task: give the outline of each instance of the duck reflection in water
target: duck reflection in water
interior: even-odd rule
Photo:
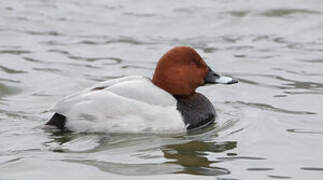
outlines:
[[[212,161],[207,158],[208,152],[218,153],[233,149],[238,145],[235,141],[229,141],[217,143],[215,142],[192,141],[184,144],[178,144],[166,145],[163,150],[164,157],[168,159],[173,159],[176,161],[168,162],[166,163],[182,165],[184,169],[175,173],[180,173],[198,175],[211,175],[209,176],[229,174],[231,172],[224,168],[216,167],[210,165],[221,161]]]
[[[186,174],[208,176],[216,176],[221,175],[230,174],[229,170],[224,168],[213,166],[211,165],[222,161],[215,161],[211,160],[207,157],[208,153],[219,153],[236,148],[237,144],[235,141],[215,142],[192,141],[182,144],[173,144],[162,146],[161,150],[165,159],[169,161],[161,163],[150,163],[138,164],[109,162],[105,161],[91,160],[67,160],[68,162],[77,163],[93,166],[98,168],[103,171],[115,174],[130,176],[160,175],[165,174]]]

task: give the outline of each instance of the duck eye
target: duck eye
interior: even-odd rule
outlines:
[[[199,62],[195,61],[190,61],[190,65],[195,65],[196,67],[200,67],[201,66]]]

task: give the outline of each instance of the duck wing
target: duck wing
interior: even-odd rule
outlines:
[[[153,84],[150,79],[140,76],[129,76],[123,78],[106,81],[98,84],[75,94],[64,98],[57,102],[55,106],[51,110],[66,117],[65,127],[73,131],[82,132],[108,132],[127,133],[131,132],[135,133],[160,132],[174,132],[185,131],[186,128],[180,113],[176,108],[176,99],[171,95]]]

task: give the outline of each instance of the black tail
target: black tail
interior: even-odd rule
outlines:
[[[57,127],[59,129],[64,129],[66,121],[66,117],[65,116],[58,113],[55,113],[52,117],[45,125],[49,125]]]

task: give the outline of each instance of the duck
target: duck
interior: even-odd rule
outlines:
[[[117,133],[158,133],[156,134],[182,133],[208,126],[215,122],[216,114],[215,108],[208,98],[200,93],[196,92],[196,88],[209,84],[234,84],[238,82],[236,79],[218,74],[210,68],[196,50],[188,46],[179,46],[171,49],[164,54],[159,60],[157,64],[152,78],[136,75],[132,75],[105,81],[96,84],[90,87],[58,100],[54,106],[49,110],[54,113],[45,125],[52,126],[62,130],[66,129],[74,132]]]

